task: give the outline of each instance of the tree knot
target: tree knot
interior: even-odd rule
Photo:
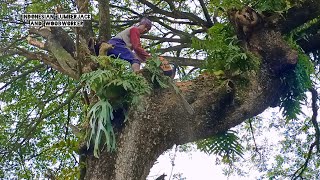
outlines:
[[[247,6],[240,10],[233,9],[228,12],[229,18],[232,24],[234,25],[238,35],[239,39],[245,39],[245,37],[248,37],[256,26],[262,21],[261,16],[250,7],[248,6]]]

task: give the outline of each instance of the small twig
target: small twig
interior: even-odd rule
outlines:
[[[78,165],[79,165],[79,163],[77,159],[78,158],[74,156],[76,155],[72,154],[72,156],[74,160],[75,164],[74,162],[74,167]]]
[[[254,144],[255,144],[255,148],[256,152],[258,152],[260,154],[258,150],[258,149],[255,138],[254,133],[253,127],[252,124],[252,120],[250,117],[249,121],[250,131],[253,138]]]
[[[71,109],[71,105],[69,101],[68,105],[67,118],[67,122],[65,126],[65,132],[66,130],[65,135],[65,141],[67,141],[68,129],[70,122],[70,117]]]
[[[0,76],[0,79],[2,79],[7,76],[9,76],[9,75],[23,67],[23,66],[32,60],[33,59],[27,59],[24,61],[16,67],[11,69]]]
[[[172,160],[170,157],[171,161],[171,165],[172,165],[170,174],[169,179],[170,180],[171,180],[172,175],[175,164],[174,162],[176,157],[176,154],[178,150],[178,145],[176,145],[173,157]]]
[[[316,90],[317,89],[311,88],[308,90],[311,92],[312,96],[312,108],[313,114],[311,118],[311,121],[315,129],[315,140],[310,146],[306,160],[304,164],[297,170],[295,172],[292,176],[292,180],[295,180],[300,177],[301,178],[308,165],[309,162],[312,156],[312,152],[315,146],[317,150],[318,153],[320,151],[319,148],[319,141],[320,133],[319,126],[317,121],[317,117],[318,105],[317,107],[318,94]]]
[[[156,178],[155,180],[165,180],[165,176],[168,176],[166,174],[162,174],[162,175]]]
[[[317,152],[320,152],[320,134],[319,125],[317,121],[318,109],[320,108],[317,106],[318,94],[316,90],[317,89],[311,88],[310,91],[312,95],[312,108],[313,114],[311,120],[313,125],[315,129],[315,138],[316,136],[315,143],[317,148]]]
[[[77,93],[82,87],[80,84],[73,92],[66,100],[67,101],[65,101],[53,110],[47,114],[43,116],[41,115],[39,118],[32,127],[31,127],[29,132],[27,133],[26,138],[25,138],[19,143],[21,146],[27,141],[31,138],[31,134],[34,132],[37,127],[42,121],[44,119],[49,117],[55,113],[66,105],[71,102],[71,101],[75,96]]]
[[[293,180],[295,180],[302,176],[303,173],[306,169],[310,159],[311,159],[313,147],[314,148],[316,145],[315,141],[314,143],[312,143],[309,149],[307,158],[304,164],[297,170],[295,172],[292,176],[293,176],[292,179]],[[300,170],[300,174],[299,172]],[[296,175],[297,174],[299,175]]]
[[[199,68],[197,67],[192,68],[189,72],[188,72],[186,76],[192,75],[190,74],[197,69]]]
[[[207,21],[207,25],[208,27],[212,27],[214,25],[213,21],[212,21],[206,5],[203,0],[199,0],[201,6],[203,10],[203,12]]]
[[[15,81],[19,79],[20,78],[24,77],[29,74],[45,66],[44,64],[39,64],[41,65],[38,65],[27,71],[18,76],[15,77],[11,79],[12,80],[8,82],[0,88],[0,92],[2,90],[11,84]]]

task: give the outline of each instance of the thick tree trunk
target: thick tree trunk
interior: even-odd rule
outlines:
[[[146,179],[150,169],[160,154],[175,144],[181,144],[207,138],[237,125],[249,118],[258,115],[271,105],[277,103],[283,87],[280,80],[280,77],[283,71],[293,68],[297,60],[297,53],[288,46],[282,38],[280,33],[273,30],[257,29],[250,34],[247,40],[247,48],[262,58],[263,62],[260,72],[256,73],[252,72],[248,77],[250,82],[244,86],[231,78],[219,83],[214,75],[203,75],[192,81],[180,83],[178,85],[184,95],[196,112],[192,115],[186,112],[179,97],[172,88],[164,90],[158,89],[154,90],[152,95],[144,98],[144,112],[140,112],[134,109],[129,112],[129,119],[120,133],[117,134],[117,151],[112,153],[104,151],[99,159],[95,158],[92,154],[88,154],[86,162],[87,166],[85,179],[128,180],[139,180]]]
[[[99,159],[95,158],[92,154],[88,156],[87,165],[86,179],[104,179],[127,180],[139,180],[146,179],[150,169],[159,155],[175,144],[181,144],[209,137],[219,132],[225,131],[251,117],[260,113],[277,100],[280,93],[278,83],[278,79],[271,79],[265,76],[261,76],[257,81],[253,81],[246,89],[240,90],[236,90],[232,82],[215,86],[214,78],[209,76],[199,78],[191,83],[185,83],[183,92],[195,111],[194,115],[188,114],[183,107],[180,100],[173,90],[160,90],[149,97],[145,98],[145,112],[131,112],[129,122],[126,123],[123,132],[120,132],[117,147],[117,151],[113,153],[103,152]]]
[[[258,115],[271,105],[275,105],[278,101],[283,89],[280,79],[283,71],[292,70],[297,61],[297,52],[291,49],[283,39],[280,30],[269,29],[254,18],[252,22],[240,21],[241,16],[246,17],[247,13],[242,15],[239,12],[229,15],[237,30],[241,33],[244,47],[261,58],[262,64],[259,72],[247,72],[248,83],[244,85],[238,82],[235,77],[227,77],[223,80],[211,75],[202,75],[194,80],[177,84],[183,94],[196,112],[192,115],[187,113],[180,98],[173,89],[155,89],[151,95],[144,97],[143,102],[144,111],[142,112],[134,108],[129,110],[129,119],[121,130],[116,133],[117,141],[117,148],[115,152],[102,151],[99,159],[95,158],[89,150],[86,154],[85,167],[82,176],[86,179],[113,180],[139,180],[146,179],[150,169],[160,154],[175,144],[182,144],[210,137],[237,125],[249,118]],[[54,39],[51,31],[43,29],[32,32],[40,35],[49,41],[42,46],[50,50],[56,59],[48,59],[48,65],[54,65],[55,69],[77,79],[83,72],[88,72],[95,68],[92,60],[83,58],[80,62],[79,58],[74,59],[72,55],[72,48],[60,48],[58,52],[56,46],[62,43]],[[86,57],[91,53],[86,51],[85,37],[80,37],[80,54],[76,57]]]

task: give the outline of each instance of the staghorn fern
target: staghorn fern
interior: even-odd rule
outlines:
[[[89,149],[91,140],[94,140],[94,155],[95,157],[99,157],[99,148],[101,140],[104,134],[105,136],[105,140],[104,145],[107,145],[108,151],[116,150],[115,149],[115,142],[116,142],[114,133],[111,122],[113,119],[113,109],[110,103],[106,100],[100,100],[92,107],[88,114],[89,116],[89,122],[91,129],[89,139],[87,143],[87,146]]]
[[[108,151],[113,151],[116,147],[116,143],[115,136],[112,125],[113,116],[112,112],[116,109],[121,108],[125,105],[136,106],[138,110],[143,109],[139,106],[141,96],[145,94],[149,94],[151,89],[145,78],[133,72],[132,71],[129,63],[123,60],[115,59],[105,56],[101,56],[97,57],[91,57],[100,64],[101,69],[88,73],[82,75],[82,82],[86,83],[88,88],[95,91],[97,97],[99,98],[97,103],[92,106],[88,114],[90,128],[88,133],[89,135],[87,143],[89,149],[91,141],[93,144],[94,157],[99,157],[100,147],[106,145]],[[170,84],[178,91],[168,76],[164,76],[160,67],[161,61],[156,57],[148,61],[145,68],[151,73],[151,82],[158,85],[162,88],[167,88]],[[125,114],[126,120],[128,116]]]
[[[113,110],[121,108],[127,105],[133,106],[135,105],[139,105],[141,96],[145,94],[149,94],[151,88],[145,79],[131,71],[130,64],[123,60],[115,59],[105,56],[93,57],[100,65],[101,69],[88,73],[82,75],[82,82],[85,82],[88,88],[95,91],[98,101],[93,105],[88,113],[88,117],[90,128],[87,134],[89,135],[87,143],[88,149],[93,142],[94,157],[99,157],[100,148],[105,145],[106,145],[108,151],[113,151],[116,147],[116,143],[115,136],[112,125],[113,115]]]

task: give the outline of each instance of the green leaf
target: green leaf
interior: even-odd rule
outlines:
[[[222,161],[225,163],[230,163],[235,160],[236,156],[242,157],[244,149],[242,145],[240,144],[239,139],[235,133],[234,131],[229,130],[229,131],[222,133],[210,138],[196,142],[197,148],[204,152],[208,153],[209,154],[214,154],[222,157]]]
[[[115,149],[115,139],[111,121],[114,117],[113,116],[113,109],[110,103],[106,100],[100,100],[93,106],[89,112],[90,122],[91,131],[87,144],[90,144],[91,140],[94,138],[93,142],[94,146],[94,156],[98,158],[100,153],[100,146],[105,145],[107,146],[108,151],[111,151]],[[101,142],[102,138],[101,132],[102,133],[103,133],[105,137],[105,143]]]

